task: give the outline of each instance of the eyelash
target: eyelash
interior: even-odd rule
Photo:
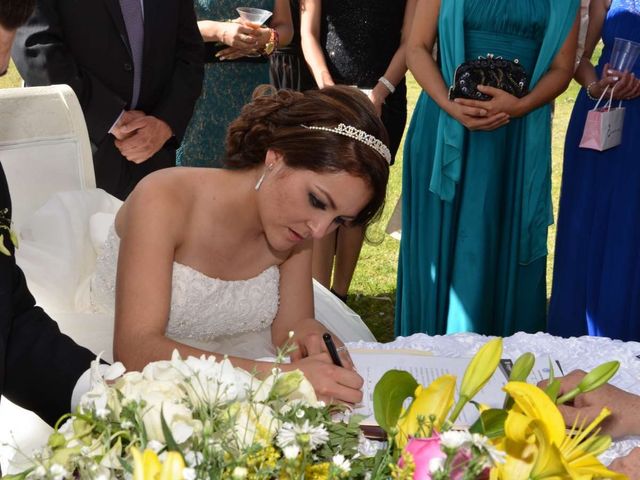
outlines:
[[[324,203],[313,194],[311,192],[309,195],[309,200],[311,205],[315,208],[322,209],[320,210],[325,210],[326,208],[326,204]]]
[[[317,208],[322,210],[326,210],[326,204],[316,197],[314,194],[310,193],[309,196],[309,200],[312,207]],[[347,221],[344,218],[340,217],[336,217],[334,220],[335,223],[341,226],[346,225]]]

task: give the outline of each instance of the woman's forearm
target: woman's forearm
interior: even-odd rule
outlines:
[[[174,350],[178,351],[183,358],[189,356],[199,357],[203,355],[213,355],[220,361],[225,355],[218,353],[196,348],[171,339],[163,335],[152,335],[140,337],[130,334],[126,340],[115,340],[114,345],[114,360],[122,362],[128,371],[140,371],[150,362],[170,359]],[[269,373],[274,366],[274,362],[266,362],[234,356],[228,356],[228,358],[235,367],[241,368],[249,372],[254,372],[258,374]]]
[[[448,87],[445,83],[440,71],[430,51],[421,46],[408,46],[406,54],[407,58],[407,64],[409,69],[418,83],[422,88],[438,105],[441,108],[447,112],[450,112],[450,101],[448,98]]]

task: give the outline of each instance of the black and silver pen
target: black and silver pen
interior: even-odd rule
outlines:
[[[331,334],[327,332],[328,333],[324,333],[322,337],[332,361],[336,366],[343,367],[343,365],[340,358]]]

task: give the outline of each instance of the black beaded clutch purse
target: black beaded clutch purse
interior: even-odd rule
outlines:
[[[484,85],[498,88],[520,98],[528,93],[528,78],[525,69],[520,65],[518,60],[508,60],[488,54],[486,58],[482,57],[462,63],[456,69],[453,84],[449,90],[449,99],[462,98],[478,100],[489,100],[491,97],[478,91],[477,86]]]

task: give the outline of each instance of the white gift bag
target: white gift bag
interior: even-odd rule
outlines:
[[[595,106],[594,109],[588,112],[582,138],[579,147],[603,151],[621,144],[625,110],[622,106],[621,100],[617,108],[611,108],[615,86],[611,90],[609,99],[606,105],[602,108],[598,108],[609,87],[607,86]]]

